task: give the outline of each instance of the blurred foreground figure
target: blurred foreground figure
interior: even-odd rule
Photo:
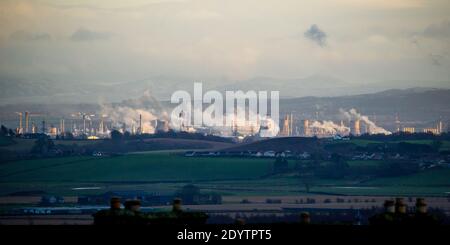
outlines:
[[[395,204],[395,208],[394,223],[397,224],[408,224],[410,221],[410,217],[407,213],[407,207],[405,203],[403,198],[396,198]]]
[[[141,201],[139,200],[128,200],[125,202],[124,219],[127,224],[133,224],[131,225],[142,224],[147,224],[146,217],[140,210],[141,208]]]
[[[236,225],[245,225],[246,223],[245,219],[241,218],[237,218],[234,223]]]
[[[304,225],[307,225],[311,223],[310,214],[307,212],[302,212],[300,216],[300,223]]]
[[[417,225],[434,225],[438,224],[438,222],[437,218],[427,212],[427,205],[424,198],[417,198],[416,201],[416,209],[412,219],[412,224]]]
[[[424,198],[416,198],[416,206],[415,213],[407,214],[407,207],[402,198],[396,198],[396,201],[388,200],[384,203],[385,210],[383,213],[375,215],[368,219],[371,225],[434,225],[438,224],[438,219],[432,215],[427,212],[427,205]]]
[[[380,214],[375,215],[370,218],[369,219],[369,223],[372,225],[389,225],[394,224],[395,209],[394,202],[395,201],[390,200],[386,200],[384,203],[384,212]]]
[[[113,197],[110,202],[110,209],[100,211],[93,215],[95,225],[138,225],[161,224],[205,224],[208,217],[204,212],[186,212],[182,210],[181,203],[181,199],[176,199],[173,201],[172,210],[161,212],[155,212],[145,213],[141,211],[141,200],[127,200],[124,204],[125,209],[121,209],[120,198]]]
[[[124,211],[121,209],[121,205],[120,198],[114,197],[110,199],[110,209],[104,210],[102,210],[93,215],[94,217],[94,224],[99,225],[109,224],[113,225],[118,224],[122,224],[124,220],[120,217],[124,215]]]
[[[181,203],[181,199],[177,198],[175,199],[174,199],[172,207],[172,212],[175,213],[182,213]]]

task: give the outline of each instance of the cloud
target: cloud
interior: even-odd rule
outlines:
[[[334,0],[329,2],[334,2],[340,5],[340,6],[364,8],[368,8],[375,9],[373,8],[384,9],[404,9],[419,8],[424,6],[427,2],[427,0],[394,0],[396,1],[388,0],[363,0],[365,1],[357,0]]]
[[[323,31],[315,24],[314,24],[304,33],[304,37],[308,39],[309,39],[317,44],[322,47],[326,46],[326,44],[327,34]]]
[[[37,41],[47,41],[51,40],[51,35],[47,33],[35,32],[28,32],[26,31],[21,30],[11,33],[10,38],[11,40],[18,41],[28,42]]]
[[[219,19],[223,17],[220,13],[214,11],[204,10],[206,9],[203,9],[199,10],[194,10],[196,11],[190,10],[184,10],[180,12],[177,16],[183,19],[192,20],[204,20]]]
[[[132,11],[153,8],[158,5],[169,4],[184,3],[190,0],[144,0],[120,1],[108,0],[86,1],[54,1],[48,0],[41,3],[52,8],[66,10],[80,9],[96,11],[108,11],[112,12],[121,11]]]
[[[73,41],[87,41],[104,40],[109,39],[111,36],[111,34],[106,32],[99,32],[88,30],[89,29],[80,28],[71,35],[70,39]]]
[[[445,58],[444,55],[436,54],[432,54],[428,55],[430,56],[432,64],[436,66],[441,66]]]
[[[423,35],[426,37],[435,38],[449,38],[450,36],[450,20],[446,20],[439,23],[430,25],[423,31]]]

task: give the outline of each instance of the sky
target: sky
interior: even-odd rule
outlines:
[[[95,1],[71,0],[63,1],[41,0],[1,0],[0,5],[0,77],[36,81],[50,79],[62,83],[79,82],[112,84],[158,76],[193,78],[205,81],[224,78],[231,82],[263,76],[282,78],[300,78],[320,74],[332,76],[349,82],[402,80],[450,81],[450,2],[446,0],[275,0],[102,0]]]

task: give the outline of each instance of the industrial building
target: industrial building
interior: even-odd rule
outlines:
[[[16,112],[18,117],[17,126],[15,131],[17,135],[42,133],[46,134],[53,138],[60,137],[71,137],[89,139],[94,139],[109,138],[112,130],[117,130],[123,133],[128,132],[132,135],[147,134],[153,134],[159,132],[169,132],[173,126],[169,120],[158,118],[145,120],[142,114],[138,114],[135,118],[126,118],[127,123],[120,121],[115,121],[106,115],[97,115],[93,113],[84,113],[80,112],[72,114],[70,119],[65,116],[58,119],[54,117],[50,119],[46,116],[41,115],[27,111],[22,112]],[[357,136],[364,134],[376,134],[385,132],[389,132],[377,126],[365,116],[362,115],[344,120],[335,121],[331,120],[323,120],[306,118],[296,121],[294,113],[290,112],[285,114],[279,123],[280,129],[277,136],[282,137],[302,136],[303,137],[323,137],[346,136],[350,135]],[[217,128],[186,126],[182,123],[176,130],[193,133],[197,132],[222,136],[227,136],[243,138],[247,136],[251,136],[260,135],[261,129],[266,127],[262,121],[255,125],[250,124],[238,125],[236,118],[231,127],[223,128]],[[409,125],[404,127],[396,114],[394,127],[400,132],[413,134],[419,132],[429,133],[437,135],[444,133],[447,125],[443,124],[442,120],[438,120],[427,124],[428,128],[421,125],[418,127],[413,126],[411,122],[404,122]]]

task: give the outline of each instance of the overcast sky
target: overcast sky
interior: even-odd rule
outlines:
[[[313,0],[309,1],[291,0],[134,0],[121,1],[113,0],[88,1],[76,0],[59,1],[43,0],[27,1],[15,0],[0,0],[0,76],[24,79],[46,79],[57,80],[62,83],[77,81],[109,83],[138,80],[153,76],[192,77],[205,80],[219,78],[239,80],[262,76],[286,78],[299,78],[320,74],[332,76],[351,82],[368,81],[403,80],[450,81],[450,0]]]

